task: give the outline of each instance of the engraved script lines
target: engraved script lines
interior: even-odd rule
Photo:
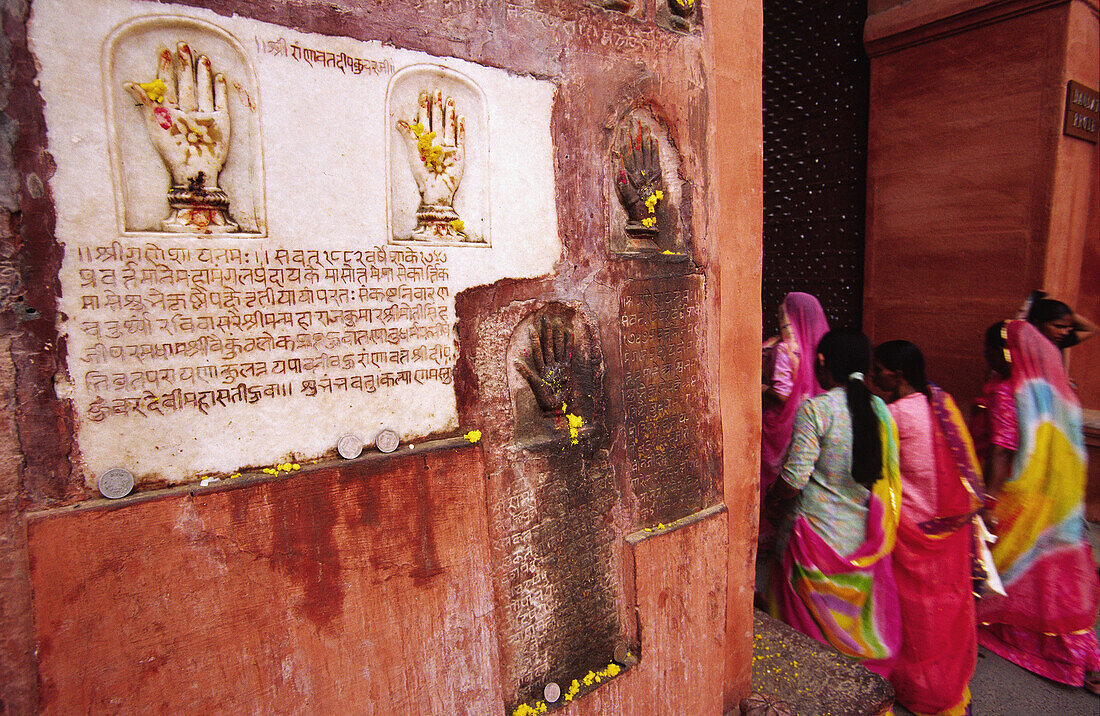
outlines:
[[[704,295],[702,276],[686,276],[681,278],[632,282],[622,295],[620,319],[623,365],[623,383],[628,452],[634,491],[638,498],[641,524],[648,524],[658,520],[671,521],[700,508],[706,490],[700,464],[700,446],[697,419],[698,410],[704,399],[700,365],[702,361],[700,340],[704,324],[700,313]]]
[[[190,411],[208,414],[213,408],[242,403],[253,404],[283,397],[368,393],[399,385],[451,384],[455,351],[446,253],[437,251],[426,253],[388,249],[333,251],[163,247],[153,242],[130,246],[117,243],[77,248],[80,315],[73,329],[70,369],[85,399],[85,413],[94,423],[125,416],[146,417]]]

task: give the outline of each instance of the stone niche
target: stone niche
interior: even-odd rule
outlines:
[[[128,468],[142,485],[186,482],[199,475],[323,456],[348,432],[370,442],[382,429],[393,429],[404,442],[458,428],[452,375],[456,359],[454,295],[471,286],[548,274],[561,253],[554,199],[553,153],[550,129],[554,84],[467,62],[336,36],[314,35],[237,16],[225,17],[206,10],[111,0],[93,3],[40,0],[29,23],[30,46],[39,64],[50,150],[58,165],[50,184],[57,211],[56,239],[64,246],[60,330],[67,343],[67,371],[56,380],[58,395],[74,403],[81,472],[89,488],[108,468]],[[101,47],[99,64],[71,47]]]
[[[635,107],[619,117],[611,129],[608,156],[608,185],[606,189],[608,212],[607,230],[612,253],[616,256],[675,262],[689,260],[691,247],[690,228],[690,184],[683,179],[679,154],[665,123],[660,120],[651,107]]]
[[[250,55],[237,39],[218,26],[202,20],[179,16],[144,16],[121,23],[103,44],[102,63],[112,175],[119,231],[125,236],[141,235],[154,240],[159,233],[236,234],[242,237],[266,235],[266,220],[258,86]],[[196,193],[188,184],[221,191],[223,207],[213,200],[206,210],[172,206],[184,203],[181,188]],[[182,74],[197,74],[193,87],[184,87],[179,81]],[[149,151],[152,142],[157,151]]]
[[[387,93],[387,112],[392,128],[387,148],[389,240],[395,244],[420,243],[490,245],[488,116],[484,93],[471,78],[437,63],[405,67],[392,77]]]
[[[474,355],[486,420],[485,450],[489,484],[490,540],[495,559],[494,573],[502,607],[499,633],[505,702],[511,706],[540,699],[546,683],[565,685],[611,663],[617,650],[639,652],[624,598],[624,542],[616,521],[621,505],[605,443],[603,365],[597,331],[587,311],[579,303],[528,301],[510,304],[480,323]]]

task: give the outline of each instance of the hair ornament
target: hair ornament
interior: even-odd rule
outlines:
[[[858,372],[849,373],[848,378],[848,382],[864,381],[864,373],[856,371]]]
[[[1008,321],[1004,321],[1001,326],[1000,333],[1002,340],[1006,342],[1002,349],[1004,359],[1007,364],[1012,364],[1012,359],[1011,354],[1007,344],[1008,336]]]

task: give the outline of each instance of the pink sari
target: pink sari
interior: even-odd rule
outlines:
[[[930,386],[931,439],[935,479],[930,491],[935,497],[930,518],[917,521],[908,506],[929,495],[914,494],[918,488],[903,475],[903,497],[893,562],[902,620],[902,646],[891,677],[899,702],[917,714],[947,714],[953,716],[965,713],[970,700],[968,683],[976,665],[977,650],[971,564],[971,520],[980,507],[984,491],[976,455],[963,418],[950,395],[935,386]]]
[[[815,378],[813,354],[821,337],[830,330],[824,312],[816,298],[808,293],[791,292],[784,298],[783,307],[789,322],[792,336],[797,345],[792,346],[781,343],[776,350],[792,350],[792,390],[783,406],[772,406],[764,411],[762,429],[761,462],[761,497],[765,494],[778,475],[791,437],[795,415],[802,400],[823,393]]]

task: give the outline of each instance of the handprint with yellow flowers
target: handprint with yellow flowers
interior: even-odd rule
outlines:
[[[140,104],[149,137],[169,172],[172,183],[168,193],[169,215],[162,223],[163,230],[171,232],[211,234],[236,232],[239,227],[228,217],[229,197],[218,185],[218,178],[228,154],[230,133],[230,118],[227,101],[226,80],[221,73],[213,74],[210,59],[204,55],[195,58],[188,44],[179,41],[175,53],[163,48],[158,55],[156,78],[146,83],[127,82],[122,87]]]
[[[464,172],[466,134],[465,117],[458,114],[453,98],[445,98],[440,90],[419,92],[418,113],[415,121],[399,120],[396,127],[405,141],[410,168],[421,199],[416,214],[416,226],[409,239],[481,242],[468,233],[454,206],[455,197]]]

